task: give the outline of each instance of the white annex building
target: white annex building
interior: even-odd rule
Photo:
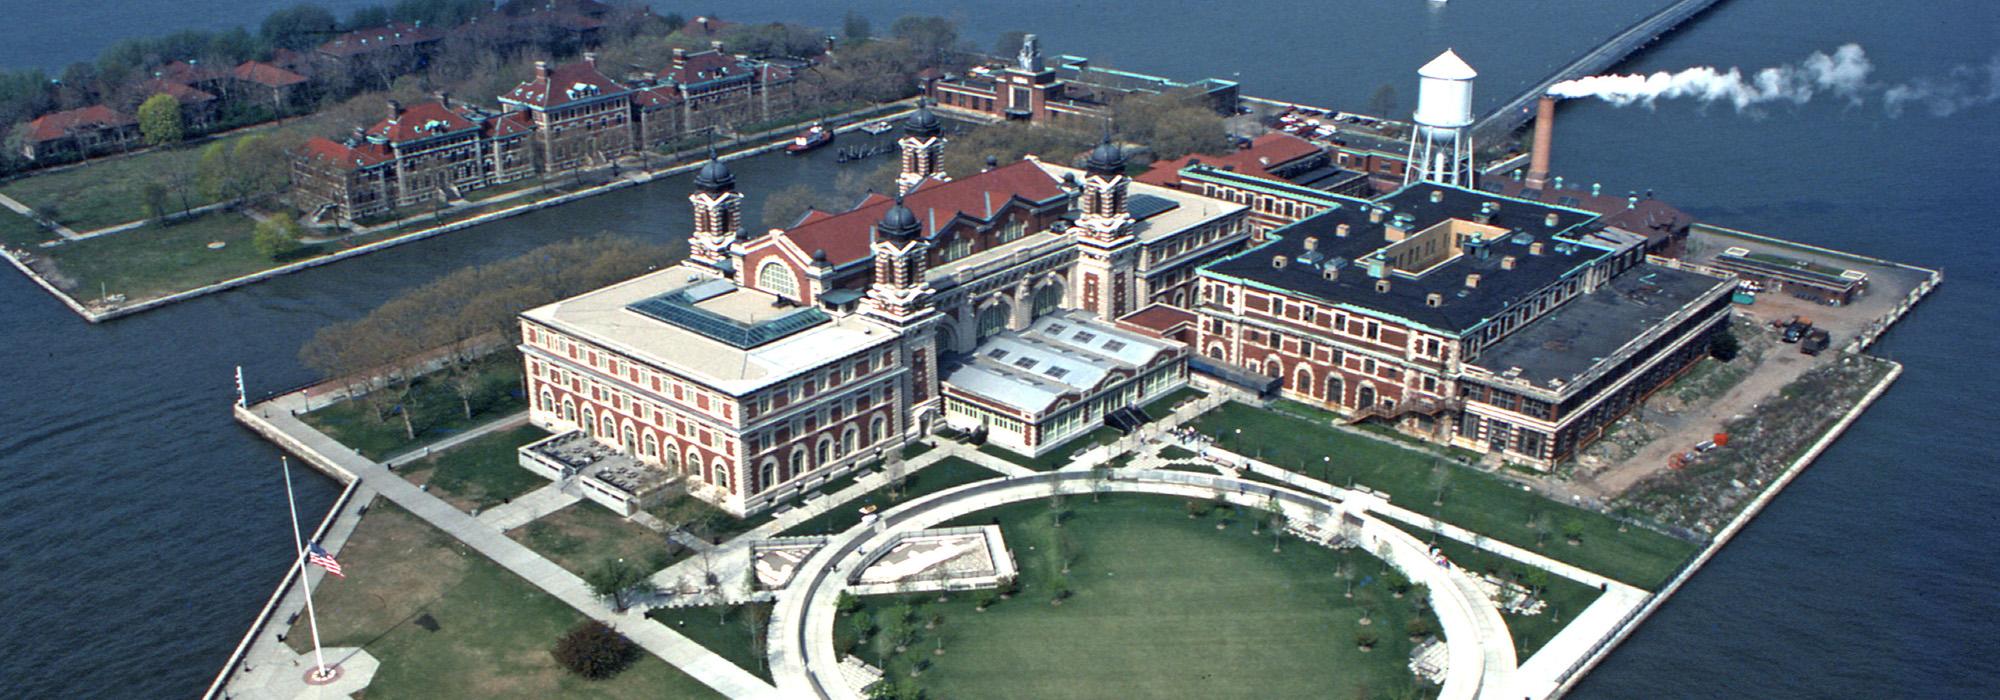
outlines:
[[[714,159],[697,173],[690,258],[679,265],[522,313],[522,339],[533,423],[559,435],[579,434],[736,515],[754,513],[874,459],[946,421],[961,428],[983,428],[995,443],[1033,456],[1102,425],[1106,415],[1153,399],[1186,384],[1188,352],[1181,344],[1110,322],[1156,304],[1188,307],[1200,265],[1242,250],[1249,237],[1245,206],[1130,180],[1122,149],[1107,140],[1090,153],[1082,170],[1030,158],[955,179],[939,170],[943,125],[927,107],[906,119],[898,197],[871,194],[845,213],[810,212],[789,229],[746,233],[733,174]],[[569,451],[540,454],[537,471],[587,477],[586,464],[561,462]],[[595,499],[630,511],[637,499],[608,481],[591,481]]]

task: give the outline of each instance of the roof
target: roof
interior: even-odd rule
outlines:
[[[231,73],[236,79],[255,83],[274,88],[282,87],[304,83],[307,79],[303,76],[272,64],[256,61],[246,61],[233,69]]]
[[[194,62],[177,60],[158,67],[154,72],[154,76],[170,81],[190,84],[214,80],[224,76],[224,70]]]
[[[395,47],[406,47],[435,41],[441,38],[441,34],[435,30],[408,23],[393,22],[383,26],[355,30],[339,35],[318,47],[321,52],[336,56],[348,57]]]
[[[1193,325],[1198,319],[1197,315],[1191,311],[1163,304],[1154,304],[1117,319],[1119,326],[1139,329],[1152,335],[1162,337],[1180,327]]]
[[[1524,181],[1496,177],[1483,180],[1480,188],[1508,195],[1592,211],[1602,215],[1602,224],[1645,236],[1650,244],[1657,244],[1667,237],[1682,234],[1695,221],[1692,216],[1664,201],[1648,195],[1634,200],[1630,197],[1607,194],[1592,194],[1586,190],[1563,188],[1527,189]]]
[[[413,142],[476,127],[473,122],[439,102],[426,102],[413,105],[403,110],[397,118],[380,121],[366,131],[370,140],[381,140],[394,144]]]
[[[1578,244],[1594,226],[1596,216],[1587,212],[1431,183],[1417,183],[1365,205],[1339,206],[1274,231],[1270,242],[1205,267],[1202,274],[1244,280],[1265,288],[1406,320],[1440,332],[1463,333],[1500,314],[1529,294],[1581,271],[1613,252],[1600,243]],[[1389,291],[1380,291],[1363,260],[1391,245],[1386,232],[1395,215],[1410,215],[1406,230],[1416,235],[1451,219],[1501,234],[1485,236],[1484,255],[1468,253],[1445,259],[1413,277],[1401,272],[1388,273]],[[1472,224],[1484,203],[1498,205],[1488,225]],[[1388,204],[1393,212],[1374,224],[1365,208]],[[1442,294],[1441,304],[1431,307],[1426,296],[1434,292]],[[1329,281],[1323,273],[1328,265],[1336,267],[1337,278]],[[1468,274],[1480,274],[1478,286],[1466,286]],[[1544,217],[1553,212],[1558,224],[1550,228]],[[1337,235],[1340,223],[1350,226],[1347,237]],[[1503,269],[1503,259],[1514,257],[1514,269]],[[1307,238],[1315,240],[1315,250],[1305,250]],[[1277,255],[1287,258],[1283,268],[1275,265]],[[1541,255],[1530,249],[1540,242]],[[1432,192],[1439,193],[1439,201],[1431,202]]]
[[[737,396],[881,345],[897,342],[897,333],[857,315],[832,316],[811,307],[803,309],[776,306],[777,296],[741,286],[689,266],[675,266],[523,312],[522,317]],[[819,315],[814,322],[755,332],[756,338],[735,338],[732,329],[751,328],[807,311]],[[684,295],[678,306],[700,312],[651,315],[634,309],[634,305],[677,293]],[[712,323],[689,320],[699,317]]]
[[[997,403],[1026,416],[1040,416],[1052,412],[1063,398],[1078,399],[1100,388],[1115,370],[1136,371],[1157,361],[1164,354],[1176,353],[1180,344],[1149,337],[1103,323],[1082,312],[1072,311],[1044,316],[1020,331],[1006,331],[993,336],[963,357],[963,363],[942,380],[949,389]]]
[[[192,87],[182,83],[159,79],[150,79],[142,83],[141,87],[147,95],[167,94],[183,105],[212,101],[216,99],[215,95]]]
[[[487,137],[502,137],[525,133],[533,130],[532,123],[524,112],[514,111],[499,115],[484,122]]]
[[[1183,232],[1198,225],[1248,209],[1247,205],[1224,201],[1189,192],[1134,181],[1128,187],[1127,207],[1135,222],[1133,232],[1140,242],[1148,244]],[[1060,179],[1071,176],[1081,179],[1084,173],[1080,170],[1043,161],[1036,162],[1051,178]]]
[[[1194,161],[1215,167],[1257,177],[1271,178],[1270,169],[1321,154],[1323,149],[1309,141],[1283,132],[1270,132],[1253,139],[1248,147],[1220,155],[1210,154],[1193,154],[1175,159],[1155,162],[1148,171],[1135,179],[1140,182],[1176,188],[1179,184],[1179,171]]]
[[[678,61],[660,73],[661,79],[684,85],[693,85],[730,77],[752,75],[753,68],[734,56],[712,49],[705,51],[687,53]]]
[[[63,138],[78,130],[110,128],[133,125],[136,120],[101,104],[82,108],[62,111],[44,115],[30,122],[28,136],[31,141],[40,142]]]
[[[1503,376],[1518,367],[1517,378],[1551,390],[1578,385],[1577,379],[1625,346],[1719,285],[1733,285],[1735,281],[1655,265],[1642,265],[1618,275],[1593,294],[1581,295],[1483,350],[1470,364]]]
[[[539,110],[555,109],[574,103],[628,92],[629,88],[603,74],[592,61],[586,60],[562,65],[549,69],[546,77],[538,76],[522,83],[499,99],[504,102],[511,102]]]
[[[321,137],[312,137],[301,147],[300,156],[306,159],[326,163],[343,170],[351,170],[380,164],[389,160],[392,156],[382,144],[365,143],[355,146],[350,146]]]
[[[985,222],[1011,201],[1018,199],[1031,203],[1042,203],[1066,195],[1056,179],[1032,161],[1024,160],[952,181],[927,181],[904,197],[904,205],[917,214],[928,238],[960,215]],[[895,202],[877,194],[868,198],[849,212],[809,218],[782,234],[807,254],[824,249],[829,263],[837,266],[869,257],[874,226]]]
[[[1449,80],[1470,80],[1477,77],[1477,72],[1451,49],[1448,49],[1418,70],[1421,77]]]

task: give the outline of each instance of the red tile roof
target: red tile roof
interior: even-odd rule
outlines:
[[[1178,327],[1192,325],[1196,320],[1196,315],[1189,311],[1162,304],[1154,304],[1116,320],[1119,325],[1149,331],[1149,336],[1166,337]]]
[[[165,80],[190,84],[218,79],[225,75],[223,70],[209,66],[185,61],[175,61],[164,65],[155,70],[154,75]]]
[[[548,78],[536,77],[520,84],[499,99],[542,110],[555,109],[580,100],[626,92],[630,89],[606,76],[591,61],[579,61],[550,69]]]
[[[928,237],[960,215],[984,221],[1014,198],[1040,203],[1064,194],[1057,180],[1033,162],[1024,160],[961,179],[922,186],[905,196],[904,203],[925,227]],[[884,216],[893,199],[873,194],[852,210],[803,222],[783,234],[807,254],[824,249],[830,264],[839,265],[869,257],[873,226]]]
[[[189,86],[182,83],[159,79],[152,79],[140,84],[146,95],[166,94],[172,97],[179,103],[183,105],[212,101],[216,99],[215,95]]]
[[[336,56],[347,57],[380,50],[390,47],[405,47],[435,41],[441,38],[440,33],[431,29],[407,23],[391,23],[384,26],[351,31],[338,36],[318,47],[321,52]]]
[[[1176,159],[1155,162],[1147,172],[1136,178],[1139,182],[1168,187],[1177,187],[1179,183],[1178,172],[1192,161],[1197,160],[1204,164],[1256,177],[1271,177],[1268,169],[1317,154],[1322,150],[1307,140],[1281,132],[1270,132],[1253,139],[1249,147],[1221,155],[1195,154]]]
[[[137,123],[134,119],[103,105],[94,105],[89,107],[46,114],[30,122],[28,136],[31,141],[43,142],[62,138],[75,131],[129,126]]]
[[[532,131],[533,125],[525,113],[516,111],[503,114],[491,119],[486,122],[486,136],[491,137],[505,137]]]
[[[343,170],[351,170],[379,164],[390,160],[391,156],[386,147],[380,144],[366,143],[353,147],[321,137],[313,137],[306,142],[302,148],[301,154],[304,158],[328,163]]]
[[[650,107],[673,104],[679,99],[678,90],[671,86],[661,86],[652,88],[640,89],[635,92],[632,99],[642,107]]]
[[[407,107],[397,119],[380,121],[366,131],[371,139],[384,139],[390,143],[406,143],[475,127],[471,121],[438,102],[426,102]]]
[[[730,75],[748,73],[749,69],[741,67],[738,58],[715,50],[687,53],[678,66],[671,65],[661,73],[661,77],[682,84],[696,83]]]
[[[232,70],[232,74],[236,79],[259,84],[267,87],[276,88],[299,84],[307,81],[306,77],[272,64],[256,61],[246,61]]]

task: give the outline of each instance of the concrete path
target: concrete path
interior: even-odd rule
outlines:
[[[40,222],[41,218],[37,216],[33,209],[7,195],[0,194],[0,205],[32,220]],[[55,233],[65,240],[75,240],[80,236],[73,230],[56,222],[50,221]]]
[[[503,504],[482,512],[477,516],[477,520],[490,527],[503,532],[523,526],[582,500],[580,495],[564,491],[559,483],[550,484]]]
[[[295,581],[281,592],[270,623],[251,643],[235,676],[230,678],[225,686],[230,696],[236,698],[267,698],[274,700],[310,697],[304,674],[317,664],[311,651],[297,653],[278,636],[284,633],[310,635],[302,591]],[[340,667],[342,674],[338,682],[320,691],[329,697],[343,697],[365,686],[378,666],[378,661],[361,649],[324,649],[323,653],[328,663]],[[361,485],[332,520],[332,524],[319,540],[322,546],[338,558],[361,518],[361,513],[375,501],[376,493],[370,486]],[[305,575],[310,586],[318,588],[327,576],[323,569],[309,565]],[[297,619],[296,625],[283,624],[287,619]]]
[[[390,472],[384,465],[369,460],[298,420],[291,412],[304,405],[296,393],[247,409],[237,409],[240,417],[261,422],[296,441],[305,450],[337,468],[345,470],[387,498],[588,617],[599,620],[621,631],[644,649],[731,698],[780,698],[774,687],[722,657],[666,627],[645,619],[638,609],[615,612],[576,576],[525,546]]]
[[[385,467],[392,469],[426,458],[435,453],[441,453],[463,444],[494,433],[527,425],[528,421],[528,414],[525,410],[472,428],[440,441],[406,451],[389,457],[382,463]]]

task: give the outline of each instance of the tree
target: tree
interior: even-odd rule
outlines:
[[[851,10],[843,17],[842,28],[842,33],[845,40],[852,45],[867,41],[871,36],[872,30],[869,20],[864,16]]]
[[[1740,354],[1741,344],[1731,328],[1726,327],[1714,336],[1709,349],[1711,357],[1721,362],[1727,363],[1732,361]]]
[[[1527,527],[1535,534],[1537,548],[1544,545],[1551,531],[1551,517],[1545,512],[1537,511],[1531,515],[1527,522]]]
[[[611,599],[615,610],[622,611],[626,609],[630,597],[651,592],[650,577],[636,565],[619,558],[606,560],[589,571],[584,578],[585,582],[597,596]]]
[[[1372,116],[1384,118],[1392,118],[1397,104],[1397,92],[1394,84],[1384,83],[1377,88],[1371,96],[1367,104]]]
[[[1443,459],[1434,459],[1430,483],[1435,493],[1433,505],[1442,507],[1443,498],[1453,478],[1451,468]]]
[[[237,140],[232,150],[230,186],[233,198],[252,199],[283,190],[288,183],[290,168],[285,146],[270,136],[263,134],[254,134]]]
[[[140,197],[144,205],[148,218],[155,219],[162,219],[167,215],[170,198],[170,194],[166,185],[156,180],[148,180],[140,186]]]
[[[595,620],[587,620],[573,628],[557,642],[551,653],[561,666],[582,677],[593,680],[603,680],[616,675],[636,659],[638,654],[638,647],[624,636],[603,623]]]
[[[261,253],[274,259],[294,253],[301,247],[302,232],[300,226],[289,213],[278,213],[258,223],[253,231],[252,244]]]
[[[743,607],[742,620],[749,634],[752,653],[757,657],[761,670],[768,662],[768,655],[766,651],[769,627],[769,608],[761,604],[750,604]]]
[[[1158,157],[1165,159],[1177,158],[1194,153],[1213,152],[1227,146],[1226,131],[1222,116],[1211,107],[1206,96],[1194,90],[1180,89],[1153,95],[1135,95],[1119,101],[1114,110],[1117,127],[1124,138],[1148,145]]]
[[[1287,517],[1284,512],[1281,503],[1277,497],[1274,495],[1269,497],[1265,505],[1267,523],[1272,531],[1274,539],[1274,552],[1279,551],[1282,538],[1287,522]]]
[[[140,106],[137,113],[140,130],[145,142],[149,145],[158,145],[178,143],[185,137],[185,131],[179,102],[171,96],[164,94],[156,94],[146,99]]]
[[[333,13],[317,5],[303,4],[274,11],[265,17],[260,27],[260,38],[275,48],[283,48],[296,50],[309,48],[325,42],[338,25]]]
[[[954,22],[944,17],[911,15],[899,18],[891,25],[891,34],[906,44],[923,67],[944,67],[955,61],[959,42],[958,28]]]
[[[227,182],[231,175],[232,165],[229,152],[225,144],[219,140],[203,148],[197,167],[196,181],[198,190],[203,198],[215,201],[223,200],[227,193]]]

